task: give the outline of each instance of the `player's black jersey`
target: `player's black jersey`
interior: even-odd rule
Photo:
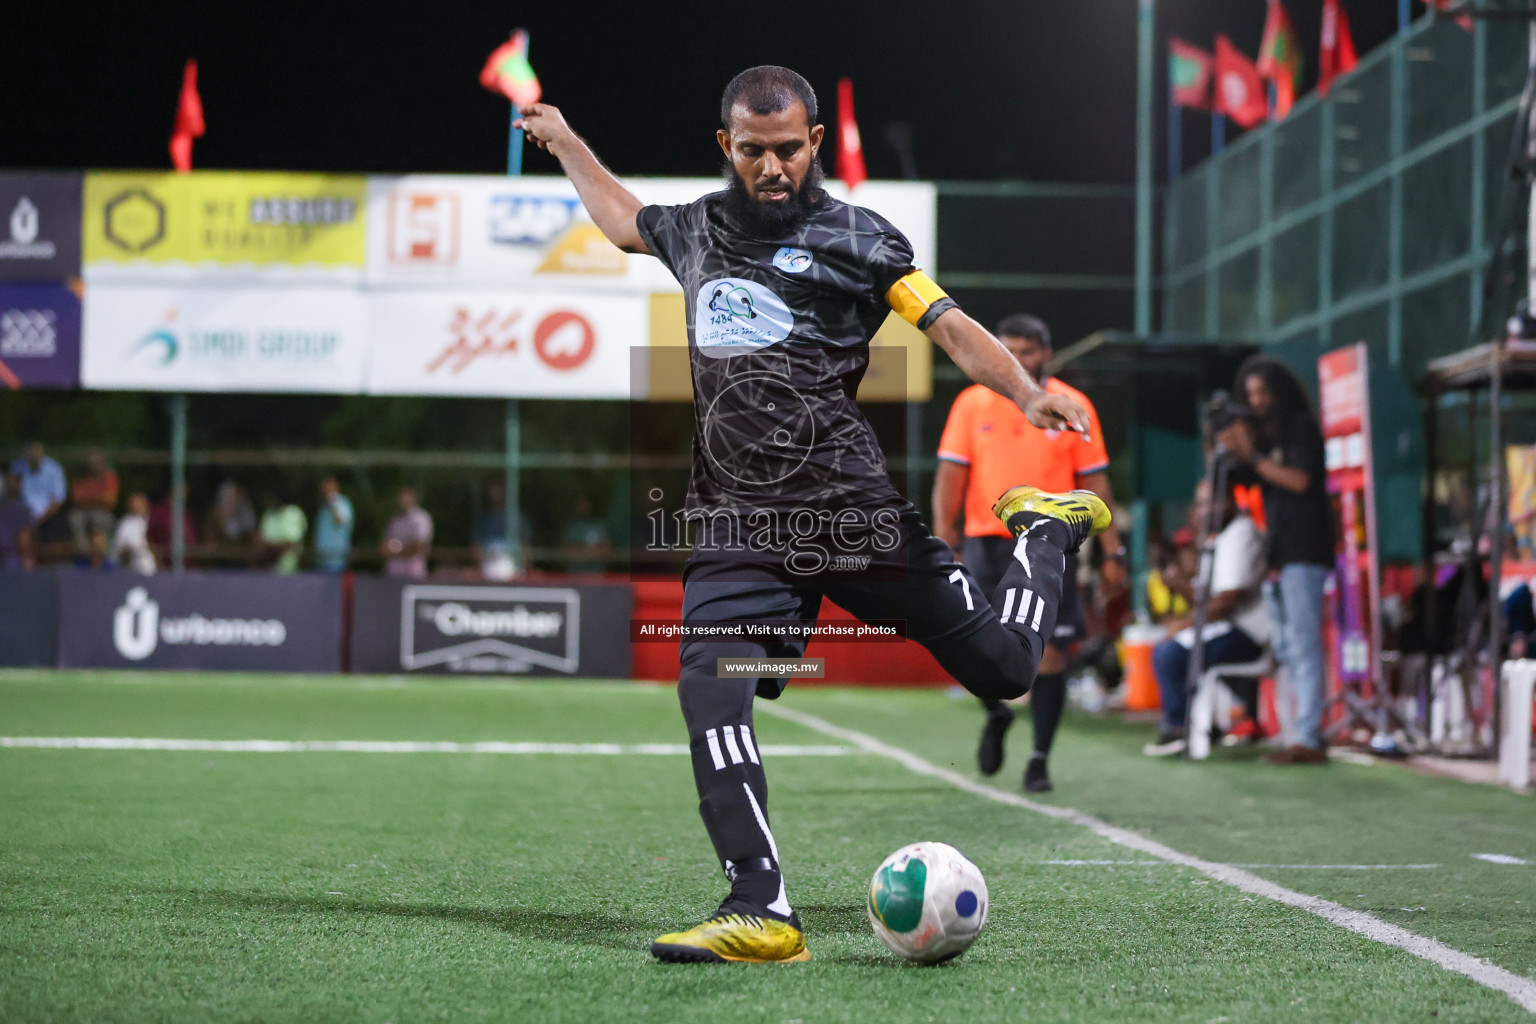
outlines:
[[[824,196],[809,218],[788,236],[773,241],[759,238],[732,216],[727,192],[719,192],[678,207],[647,206],[637,216],[642,240],[682,284],[686,306],[696,428],[688,508],[748,514],[759,509],[900,508],[904,503],[892,482],[871,426],[854,400],[869,361],[869,342],[890,311],[884,296],[891,285],[914,270],[912,246],[898,230],[874,212]]]

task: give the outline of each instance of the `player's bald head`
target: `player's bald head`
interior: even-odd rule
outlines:
[[[726,87],[722,96],[720,113],[722,128],[730,131],[733,111],[739,107],[750,114],[765,115],[786,111],[797,102],[804,108],[807,127],[816,124],[818,109],[814,90],[803,76],[787,68],[771,65],[762,65],[745,70],[734,77]]]

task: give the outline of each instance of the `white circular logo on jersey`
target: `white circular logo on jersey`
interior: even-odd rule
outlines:
[[[773,259],[773,265],[786,273],[795,274],[803,273],[810,269],[813,262],[813,254],[806,250],[790,247],[783,247],[778,250]]]
[[[773,345],[787,338],[794,326],[794,318],[786,304],[772,291],[756,282],[733,278],[720,278],[705,284],[697,294],[695,310],[695,342],[700,351],[713,357],[722,358]]]

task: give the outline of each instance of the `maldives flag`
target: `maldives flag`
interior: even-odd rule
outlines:
[[[1268,108],[1263,81],[1254,63],[1232,45],[1226,36],[1218,34],[1216,38],[1215,59],[1215,110],[1229,117],[1243,128],[1251,128],[1266,120]]]
[[[512,35],[510,40],[497,48],[489,57],[480,75],[480,83],[488,90],[502,94],[518,107],[538,102],[542,94],[541,86],[528,60],[528,32],[519,28]]]
[[[867,179],[860,134],[854,115],[852,80],[845,77],[838,81],[838,146],[835,162],[835,175],[851,190]]]
[[[1357,66],[1358,58],[1347,18],[1339,0],[1325,0],[1322,16],[1319,75],[1317,89],[1318,95],[1327,97],[1334,78],[1351,72]]]
[[[1213,71],[1211,54],[1176,37],[1171,37],[1169,44],[1169,73],[1171,102],[1175,105],[1199,109],[1209,109],[1211,105],[1211,87]]]
[[[1437,11],[1444,12],[1462,4],[1464,0],[1426,0],[1429,6],[1434,7]],[[1464,12],[1457,17],[1457,25],[1470,32],[1473,28],[1473,21],[1470,13]]]
[[[185,65],[183,79],[169,149],[173,165],[179,173],[191,171],[193,139],[205,136],[205,125],[202,105],[197,86],[197,66],[195,60],[188,60]]]
[[[1258,73],[1275,84],[1275,100],[1274,117],[1281,120],[1288,114],[1293,104],[1301,70],[1301,56],[1293,26],[1280,0],[1269,0],[1266,24],[1257,63]]]

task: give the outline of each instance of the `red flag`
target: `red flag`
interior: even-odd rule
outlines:
[[[1425,0],[1428,5],[1441,12],[1447,11],[1463,3],[1463,0]],[[1468,32],[1473,31],[1473,21],[1470,13],[1463,12],[1456,19],[1458,25]]]
[[[1209,109],[1213,71],[1211,54],[1176,37],[1171,37],[1169,43],[1169,72],[1171,101],[1174,105],[1199,109]]]
[[[1226,36],[1218,34],[1216,38],[1215,59],[1215,110],[1229,117],[1243,128],[1252,128],[1265,120],[1269,111],[1263,81],[1254,63],[1232,45]]]
[[[527,58],[529,37],[525,30],[517,29],[508,42],[502,44],[490,55],[480,75],[480,83],[489,90],[503,94],[515,105],[519,107],[538,102],[542,94],[541,86]]]
[[[845,77],[838,81],[839,117],[838,148],[835,164],[835,175],[851,190],[867,179],[860,134],[854,115],[852,81]]]
[[[1320,96],[1327,97],[1335,77],[1349,73],[1356,67],[1358,60],[1348,20],[1339,0],[1325,0],[1323,8],[1319,71],[1317,91]]]
[[[188,60],[185,65],[183,78],[169,150],[173,165],[178,172],[187,173],[191,170],[193,139],[205,136],[205,125],[202,104],[197,87],[197,66],[195,60]]]
[[[1273,115],[1277,120],[1287,116],[1293,104],[1301,69],[1301,56],[1293,26],[1281,0],[1270,0],[1263,37],[1256,66],[1260,75],[1275,84],[1275,101]]]

